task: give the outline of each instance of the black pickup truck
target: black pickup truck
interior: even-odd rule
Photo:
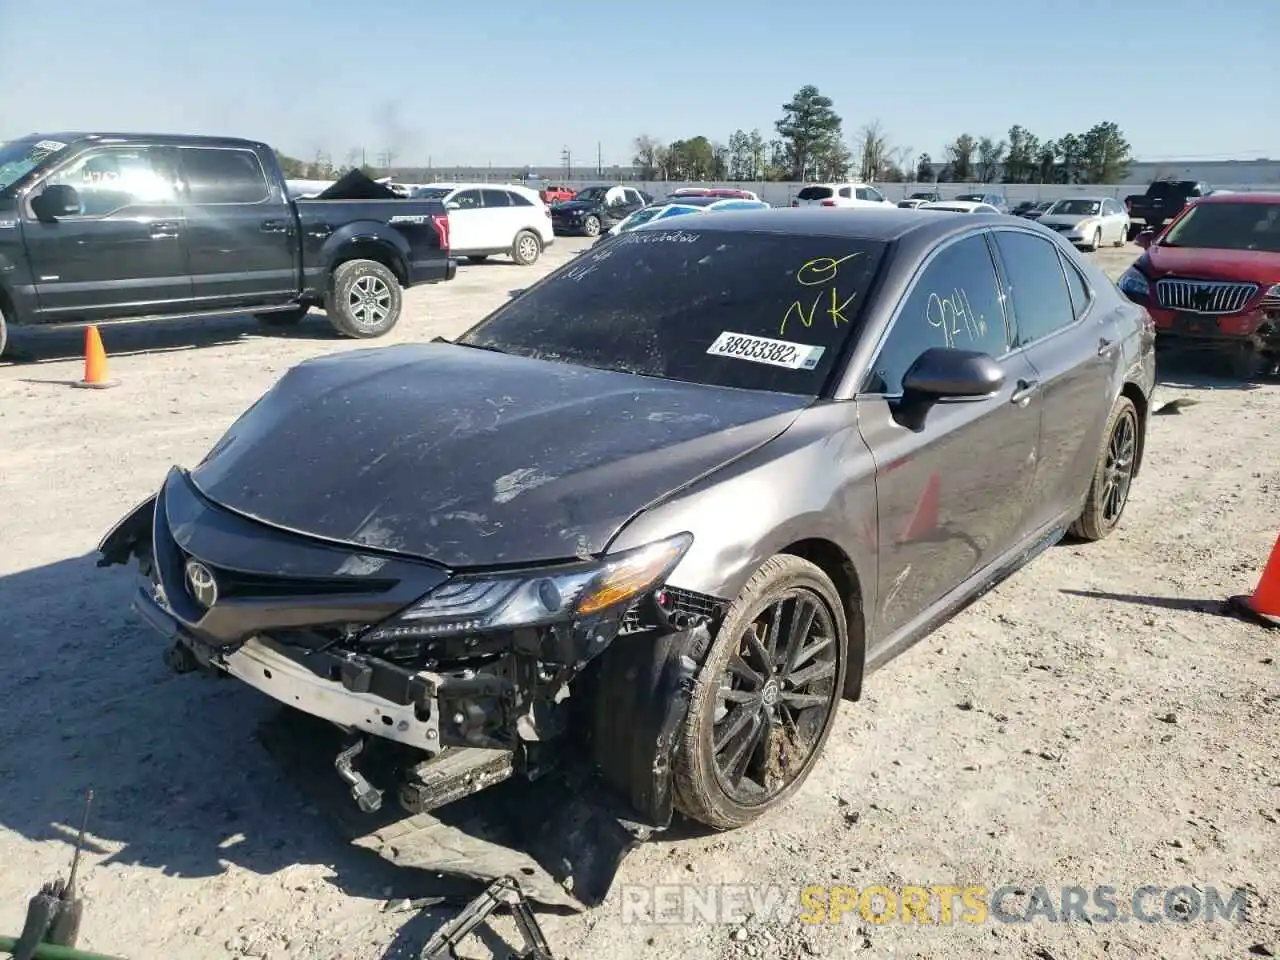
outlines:
[[[1129,213],[1132,231],[1139,231],[1145,227],[1159,232],[1165,224],[1181,212],[1188,203],[1211,192],[1209,185],[1201,181],[1161,179],[1151,183],[1145,193],[1126,196],[1124,201]]]
[[[274,151],[264,143],[242,139],[175,135],[37,134],[0,144],[0,353],[6,341],[6,325],[83,322],[151,317],[253,315],[270,326],[298,323],[312,306],[322,304],[332,325],[344,336],[368,338],[385,335],[400,318],[403,287],[453,279],[457,264],[449,256],[449,220],[440,201],[403,199],[354,170],[315,199],[291,200]]]

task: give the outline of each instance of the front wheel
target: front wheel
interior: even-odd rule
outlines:
[[[1128,224],[1123,224],[1118,232],[1114,246],[1118,248],[1123,246],[1128,242],[1129,238],[1130,228]]]
[[[1087,541],[1096,541],[1105,538],[1117,527],[1126,506],[1137,462],[1139,421],[1135,405],[1128,397],[1122,395],[1113,409],[1105,431],[1106,443],[1098,458],[1083,512],[1071,526],[1069,532],[1074,536]]]
[[[1100,248],[1102,241],[1102,232],[1101,228],[1096,229],[1091,242],[1087,249],[1092,252],[1096,251]]]
[[[402,290],[394,273],[381,262],[363,259],[355,259],[341,263],[333,273],[325,307],[331,324],[343,336],[364,339],[379,337],[391,330],[399,320],[402,306]]]
[[[785,802],[808,778],[830,733],[842,694],[846,670],[847,638],[842,602],[832,580],[816,565],[793,555],[776,555],[763,564],[729,608],[702,661],[680,737],[674,768],[676,805],[687,816],[718,829],[739,828]]]
[[[596,215],[589,215],[583,222],[583,232],[588,237],[594,237],[599,235],[601,231],[601,221]]]
[[[512,259],[517,265],[528,266],[536,262],[541,252],[541,244],[539,238],[532,232],[528,230],[522,230],[515,235],[510,254]]]

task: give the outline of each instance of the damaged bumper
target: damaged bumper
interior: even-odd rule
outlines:
[[[595,743],[594,754],[605,780],[628,798],[642,821],[663,828],[671,818],[670,756],[678,723],[686,713],[695,665],[689,651],[705,648],[706,608],[654,584],[630,603],[565,623],[423,638],[402,613],[426,593],[451,580],[449,571],[412,559],[365,556],[249,521],[204,499],[180,470],[173,470],[157,497],[135,509],[102,540],[100,566],[137,559],[142,577],[131,604],[140,617],[173,643],[168,662],[181,673],[198,668],[235,678],[285,705],[325,721],[354,737],[333,762],[363,810],[379,809],[381,794],[352,765],[369,737],[401,752],[394,789],[402,808],[422,814],[518,774],[533,778],[558,761],[562,745],[575,739]]]

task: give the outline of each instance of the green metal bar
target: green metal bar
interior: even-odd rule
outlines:
[[[33,956],[34,960],[125,960],[123,958],[81,950],[75,948],[51,944],[40,943],[36,946]],[[17,944],[17,938],[0,935],[0,956],[8,956],[13,954]]]

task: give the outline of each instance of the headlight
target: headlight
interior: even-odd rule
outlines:
[[[1121,276],[1118,282],[1119,289],[1128,296],[1135,297],[1149,297],[1150,291],[1149,281],[1141,272],[1134,267],[1129,267]]]
[[[449,580],[400,613],[384,626],[376,627],[363,638],[370,641],[481,632],[551,624],[594,615],[626,605],[663,583],[693,542],[692,534],[681,534],[593,562],[565,566],[503,573],[464,575]]]
[[[1268,289],[1264,295],[1264,299],[1272,300],[1275,299],[1280,299],[1280,284],[1275,284]]]
[[[1093,219],[1086,219],[1077,223],[1073,229],[1074,232],[1083,233],[1090,229],[1095,227],[1098,225],[1098,221]]]

